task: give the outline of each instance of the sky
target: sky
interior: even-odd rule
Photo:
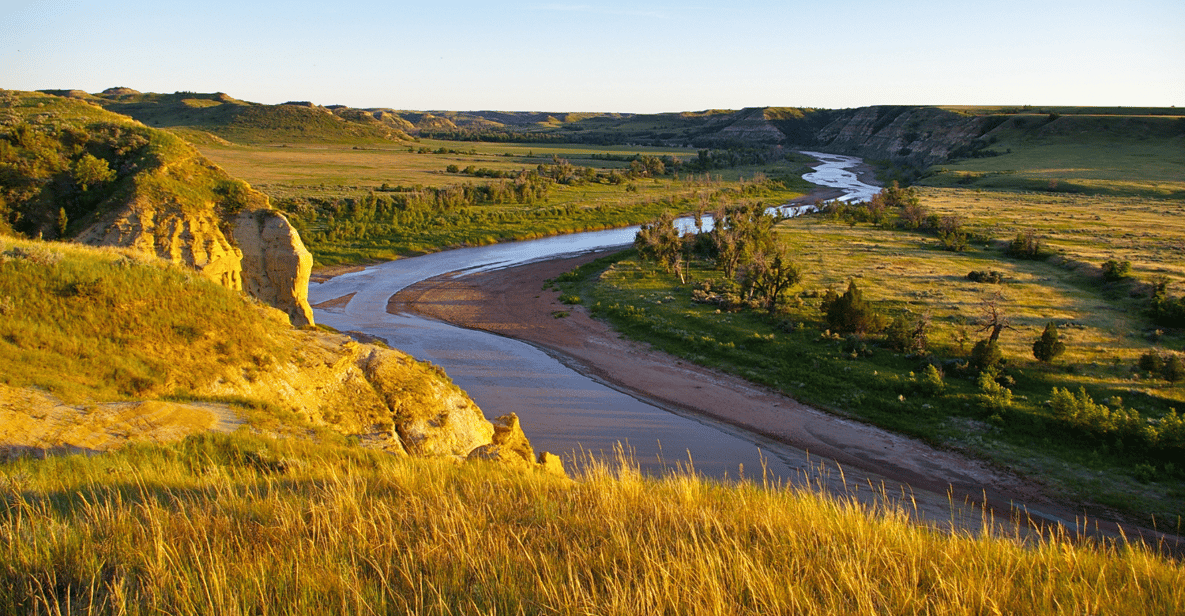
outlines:
[[[94,93],[117,85],[145,92],[223,92],[243,100],[271,104],[294,101],[417,110],[589,111],[647,113],[774,106],[848,108],[882,104],[970,105],[1185,106],[1185,2],[1178,0],[1076,1],[981,0],[975,3],[869,0],[687,2],[636,0],[370,2],[208,0],[201,2],[0,0],[0,89],[78,89]]]

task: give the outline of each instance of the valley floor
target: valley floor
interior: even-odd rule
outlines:
[[[740,378],[694,365],[622,338],[605,323],[590,317],[583,307],[562,305],[557,291],[541,290],[545,282],[602,255],[590,254],[460,277],[442,276],[411,286],[390,299],[388,312],[409,312],[522,340],[554,353],[576,370],[671,410],[710,417],[822,458],[835,460],[844,470],[847,485],[885,484],[887,494],[908,492],[922,517],[933,522],[946,522],[957,516],[963,526],[976,526],[982,517],[971,507],[952,515],[952,504],[987,502],[995,520],[1015,519],[1022,504],[1033,517],[1025,523],[1039,524],[1058,519],[1072,531],[1088,517],[1077,507],[1051,500],[1039,484],[960,453],[946,450],[862,422],[825,413]],[[1117,525],[1090,517],[1084,530],[1117,533]],[[835,479],[829,490],[844,490],[844,480]],[[1148,530],[1148,538],[1160,538],[1161,534]],[[570,312],[568,317],[555,318],[556,312]]]

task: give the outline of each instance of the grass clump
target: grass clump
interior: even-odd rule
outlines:
[[[614,614],[735,614],[980,613],[1175,613],[1185,606],[1185,569],[1139,544],[1078,542],[1062,535],[1026,542],[993,531],[973,536],[918,527],[906,512],[889,506],[879,509],[770,485],[715,483],[688,475],[646,478],[630,465],[590,464],[575,483],[539,473],[508,473],[495,466],[397,458],[345,445],[235,435],[202,435],[168,446],[135,446],[105,456],[26,459],[0,464],[0,513],[0,610],[10,613],[221,613]]]

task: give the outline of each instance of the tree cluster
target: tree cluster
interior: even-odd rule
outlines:
[[[641,228],[635,239],[635,246],[642,258],[657,262],[669,271],[674,271],[686,282],[686,264],[691,259],[698,258],[710,261],[726,280],[736,285],[739,292],[739,303],[751,303],[770,310],[776,310],[784,300],[785,292],[801,279],[800,271],[784,246],[777,241],[774,230],[780,215],[771,213],[761,203],[726,206],[716,210],[711,230],[705,230],[702,215],[696,214],[696,230],[682,235],[676,227],[673,217],[668,213]]]

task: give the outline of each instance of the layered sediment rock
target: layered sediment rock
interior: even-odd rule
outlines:
[[[282,214],[273,210],[259,209],[240,213],[234,221],[233,235],[241,255],[242,289],[252,296],[287,313],[292,324],[298,327],[313,324],[313,314],[307,298],[309,280],[313,259],[296,231]]]

